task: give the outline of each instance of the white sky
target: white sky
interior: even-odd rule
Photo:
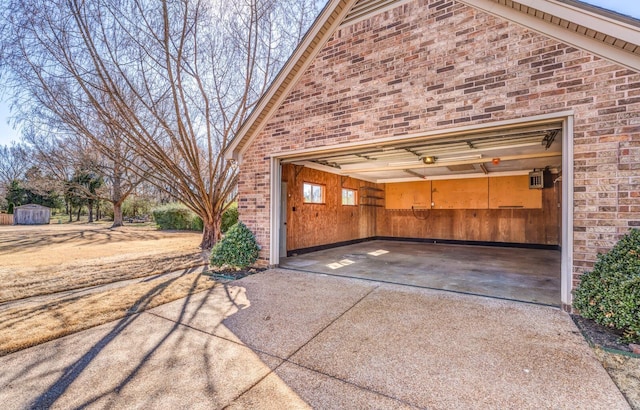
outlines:
[[[581,0],[584,2],[614,11],[640,19],[640,0]],[[5,145],[10,144],[11,141],[19,141],[19,131],[15,129],[8,124],[8,120],[10,115],[9,103],[0,99],[0,145]]]
[[[0,100],[0,145],[8,145],[12,141],[19,141],[19,135],[18,131],[13,129],[8,123],[8,119],[10,115],[9,110],[9,103],[4,101]]]

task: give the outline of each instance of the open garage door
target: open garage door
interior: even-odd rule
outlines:
[[[278,159],[281,181],[287,184],[286,210],[287,234],[279,239],[281,249],[285,249],[288,257],[338,246],[373,240],[394,240],[461,245],[495,246],[560,252],[563,242],[563,185],[563,152],[568,138],[566,121],[562,119],[527,122],[512,126],[493,126],[438,135],[416,136],[343,147],[329,147],[311,152],[293,153]],[[560,262],[553,273],[557,276],[558,305],[569,297],[560,295]]]

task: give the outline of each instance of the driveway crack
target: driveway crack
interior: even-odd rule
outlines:
[[[272,374],[274,373],[285,363],[297,364],[290,361],[291,356],[292,357],[305,347],[332,325],[359,304],[372,293],[379,288],[379,284],[370,290],[356,301],[349,307],[333,319],[325,326],[317,332],[303,344],[285,358],[269,372],[267,373],[233,399],[227,405],[222,408],[226,409],[227,408],[255,387]],[[328,375],[326,376],[333,377]]]

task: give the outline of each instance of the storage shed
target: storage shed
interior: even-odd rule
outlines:
[[[14,209],[14,225],[31,225],[50,224],[50,208],[41,205],[33,204],[29,204],[25,205],[19,206]]]
[[[583,273],[591,269],[599,252],[607,252],[626,231],[640,225],[640,21],[572,0],[331,0],[227,150],[227,158],[239,164],[239,216],[256,235],[262,247],[260,259],[264,265],[277,265],[292,254],[359,241],[385,239],[553,249],[561,255],[557,281],[558,303],[570,308],[571,293]]]

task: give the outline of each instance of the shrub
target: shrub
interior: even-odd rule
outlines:
[[[258,253],[260,249],[253,234],[241,221],[230,227],[224,238],[215,244],[211,253],[210,262],[212,266],[222,267],[227,266],[232,268],[241,269],[245,268],[254,264],[258,257]]]
[[[157,208],[153,210],[153,217],[158,226],[163,230],[173,229],[178,230],[192,230],[201,231],[203,226],[202,220],[198,217],[190,210],[183,205],[176,203],[172,203]]]
[[[225,233],[234,225],[238,222],[238,214],[237,203],[233,203],[223,214],[221,220],[221,233]]]
[[[603,255],[599,254],[593,270],[583,275],[579,285],[574,292],[574,306],[583,317],[591,319],[603,325],[620,330],[623,334],[622,340],[626,342],[640,342],[640,230],[632,229],[607,253]]]

